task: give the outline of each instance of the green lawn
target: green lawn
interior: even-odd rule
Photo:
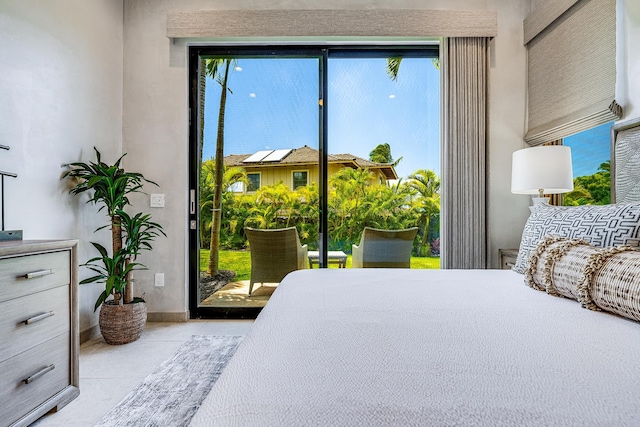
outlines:
[[[236,280],[249,280],[250,276],[250,251],[232,251],[220,250],[219,268],[223,270],[231,270],[236,271]],[[411,257],[411,267],[415,269],[440,269],[440,257]],[[209,255],[209,250],[203,249],[200,252],[200,270],[204,272],[207,268]],[[348,255],[346,267],[351,268],[352,264],[351,259],[351,255]],[[337,268],[337,265],[330,265],[330,268]]]

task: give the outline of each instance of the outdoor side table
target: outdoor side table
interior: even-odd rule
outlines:
[[[328,264],[338,264],[338,268],[345,268],[346,266],[347,255],[341,251],[328,251],[327,256]],[[319,251],[308,251],[309,268],[313,268],[313,264],[319,264]]]

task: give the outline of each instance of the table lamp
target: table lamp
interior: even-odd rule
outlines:
[[[552,194],[565,193],[573,190],[573,178],[571,154],[571,149],[567,146],[541,146],[518,150],[512,154],[512,169],[511,192],[515,194],[531,194],[534,205],[542,203],[548,203],[549,198],[543,194]]]

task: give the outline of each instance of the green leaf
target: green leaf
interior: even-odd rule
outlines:
[[[91,242],[94,247],[98,250],[102,257],[107,257],[108,255],[107,250],[101,245],[99,243]]]
[[[87,278],[79,282],[81,283],[78,284],[86,284],[93,283],[99,280],[104,279],[105,276],[101,275],[97,275],[89,278]]]
[[[96,311],[98,307],[100,307],[102,303],[106,300],[109,294],[108,295],[106,291],[103,291],[96,301],[94,308],[94,312]]]

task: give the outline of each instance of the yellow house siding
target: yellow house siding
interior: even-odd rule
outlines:
[[[318,183],[319,179],[319,169],[318,165],[281,166],[267,165],[262,165],[257,167],[244,167],[247,173],[261,173],[261,186],[267,186],[276,184],[281,181],[287,188],[292,188],[293,180],[292,173],[295,171],[308,171],[308,183]],[[377,170],[373,170],[373,177],[369,182],[370,185],[375,185],[386,182],[385,176]],[[344,168],[345,166],[341,164],[328,164],[328,175],[330,176],[335,173]]]
[[[269,166],[245,168],[247,173],[261,173],[261,186],[273,185],[281,182],[286,186],[290,188],[292,187],[292,173],[295,171],[308,171],[308,176],[309,184],[318,182],[319,169],[317,165],[301,165],[299,166],[293,166],[281,167]],[[337,172],[338,168],[335,169]]]

